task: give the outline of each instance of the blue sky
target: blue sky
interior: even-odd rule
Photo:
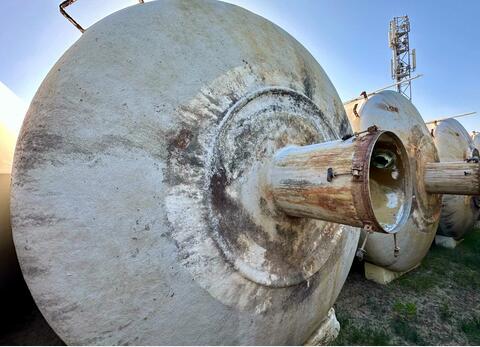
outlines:
[[[394,1],[275,0],[229,0],[274,22],[290,33],[310,51],[326,71],[344,101],[354,97],[364,90],[371,91],[390,84],[390,61],[391,53],[387,43],[388,23],[393,16],[408,14],[411,21],[411,46],[417,49],[417,72],[425,76],[413,82],[413,101],[426,121],[440,116],[480,110],[480,72],[480,28],[477,17],[480,12],[480,0],[453,1],[413,0]],[[28,104],[39,85],[52,66],[69,46],[81,36],[80,32],[58,13],[59,0],[13,0],[15,1],[0,1],[0,80]],[[69,8],[69,12],[85,27],[115,11],[135,3],[135,0],[80,0]],[[469,131],[480,130],[480,115],[459,119]]]

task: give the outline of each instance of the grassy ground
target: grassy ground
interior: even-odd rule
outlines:
[[[341,326],[340,334],[332,344],[337,345],[480,345],[480,228],[465,236],[465,240],[455,249],[451,250],[433,246],[420,267],[385,286],[368,281],[363,278],[363,265],[358,264],[353,268],[335,306],[336,314]]]

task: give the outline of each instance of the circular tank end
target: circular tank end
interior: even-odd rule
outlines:
[[[412,193],[412,179],[408,157],[405,147],[399,138],[392,132],[386,131],[380,133],[374,142],[370,154],[368,169],[368,194],[369,204],[372,214],[373,227],[381,232],[388,233],[396,233],[401,225],[407,220],[411,209]]]

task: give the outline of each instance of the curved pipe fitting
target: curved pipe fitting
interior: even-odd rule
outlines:
[[[363,228],[367,230],[385,233],[396,233],[397,227],[405,222],[410,212],[412,196],[412,178],[407,153],[401,141],[394,133],[387,131],[380,131],[375,127],[371,127],[368,132],[347,139],[306,146],[288,146],[278,151],[275,155],[270,173],[270,183],[275,204],[280,210],[292,216],[313,218]]]

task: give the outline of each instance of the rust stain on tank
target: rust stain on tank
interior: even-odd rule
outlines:
[[[186,149],[189,145],[193,136],[191,130],[187,129],[182,129],[179,133],[173,140],[171,143],[173,146],[179,149]]]
[[[392,112],[399,113],[399,111],[398,107],[392,105],[384,104],[380,104],[377,106],[381,109],[385,110],[389,112]]]

